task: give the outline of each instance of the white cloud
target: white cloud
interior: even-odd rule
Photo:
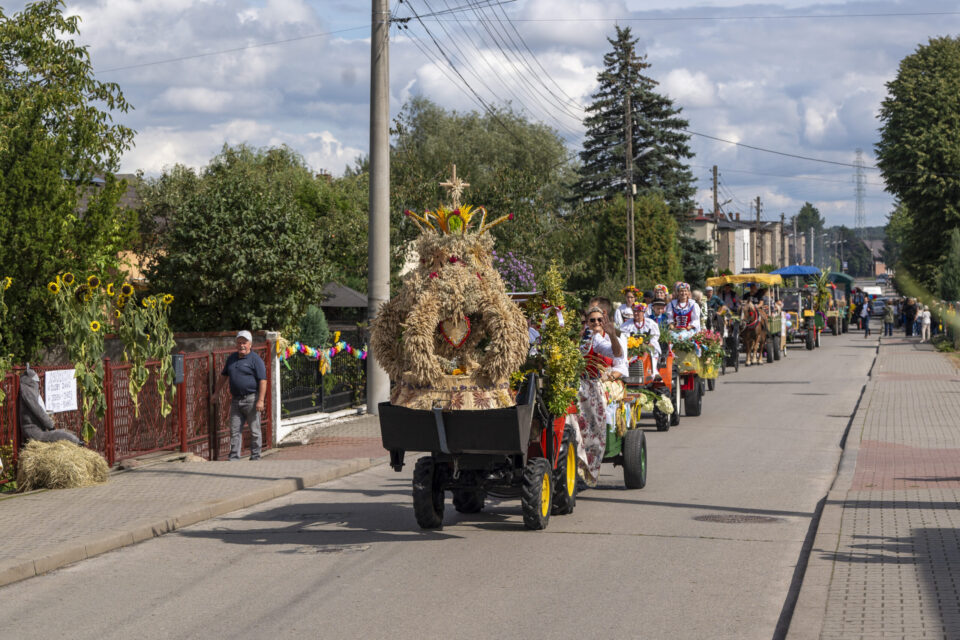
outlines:
[[[678,68],[670,71],[661,82],[662,88],[676,103],[690,107],[712,107],[716,102],[716,88],[704,72],[692,72],[685,68]]]

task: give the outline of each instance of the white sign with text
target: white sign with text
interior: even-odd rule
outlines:
[[[45,372],[45,394],[44,403],[48,412],[59,412],[74,411],[78,409],[77,400],[77,387],[74,368],[66,370],[53,370]]]

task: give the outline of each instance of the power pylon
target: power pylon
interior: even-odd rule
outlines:
[[[857,236],[862,238],[864,234],[864,229],[866,225],[865,220],[864,200],[866,183],[864,169],[863,153],[862,149],[857,148],[855,161],[856,169],[854,180],[855,184],[856,208],[854,225]]]

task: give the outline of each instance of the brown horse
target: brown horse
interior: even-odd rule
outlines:
[[[741,341],[745,348],[746,356],[746,366],[763,363],[762,351],[767,339],[767,318],[764,309],[750,301],[745,301],[741,308]]]

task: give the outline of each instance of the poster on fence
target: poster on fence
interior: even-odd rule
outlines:
[[[74,411],[78,409],[77,402],[77,388],[74,369],[66,370],[50,370],[45,373],[45,393],[44,404],[48,412],[59,412]]]

